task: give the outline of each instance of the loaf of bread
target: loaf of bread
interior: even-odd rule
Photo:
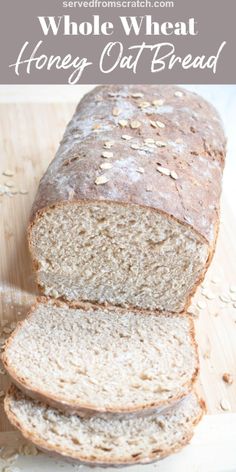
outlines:
[[[8,340],[2,360],[14,383],[30,395],[62,409],[77,411],[85,410],[105,412],[132,412],[147,409],[164,407],[187,395],[192,388],[198,372],[198,359],[194,337],[193,321],[187,316],[164,313],[159,315],[136,313],[119,308],[113,309],[98,308],[92,306],[73,308],[64,303],[43,300],[33,307],[28,317],[18,327]]]
[[[203,403],[198,401],[197,397],[193,394],[180,402],[172,409],[167,410],[161,414],[153,413],[146,416],[105,414],[94,416],[81,417],[75,414],[62,413],[42,403],[32,400],[13,387],[5,399],[5,409],[9,419],[15,427],[19,429],[26,438],[31,441],[39,448],[51,453],[57,453],[65,457],[93,465],[123,465],[152,462],[178,450],[192,438],[194,425],[200,420],[204,407]]]
[[[123,86],[114,85],[97,87],[82,100],[68,126],[55,158],[41,180],[32,211],[29,232],[29,242],[39,285],[45,294],[71,301],[85,301],[161,311],[180,312],[184,310],[209,264],[214,250],[219,220],[219,207],[222,173],[225,155],[225,138],[219,118],[213,107],[196,95],[173,86],[139,85]]]

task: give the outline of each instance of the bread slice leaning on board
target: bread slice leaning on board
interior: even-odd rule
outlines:
[[[171,453],[175,452],[188,443],[193,434],[194,426],[201,418],[205,405],[193,394],[178,403],[172,408],[166,410],[159,414],[154,412],[147,416],[102,414],[94,416],[87,415],[83,418],[75,414],[63,413],[40,402],[30,399],[15,387],[12,387],[5,400],[5,409],[10,420],[15,427],[20,430],[24,437],[32,442],[39,448],[45,451],[59,454],[66,458],[93,465],[131,465],[137,463],[146,463],[161,459]]]
[[[29,242],[39,285],[46,295],[63,298],[70,301],[84,301],[157,311],[182,312],[187,307],[211,260],[214,250],[219,221],[219,206],[221,190],[221,180],[225,156],[225,139],[219,116],[212,106],[194,93],[166,85],[133,85],[127,86],[114,85],[98,87],[83,98],[66,130],[56,156],[41,180],[32,211],[29,232]]]
[[[31,396],[41,399],[52,405],[68,410],[78,411],[82,410],[106,412],[132,412],[164,407],[177,401],[188,394],[192,388],[198,373],[198,359],[192,319],[187,316],[165,313],[159,314],[134,312],[119,308],[107,308],[88,306],[71,307],[62,302],[42,300],[33,307],[29,315],[18,327],[8,340],[2,358],[3,363],[14,383]]]

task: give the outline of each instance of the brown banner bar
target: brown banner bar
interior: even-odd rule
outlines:
[[[0,83],[17,84],[140,83],[236,83],[236,63],[235,59],[236,37],[236,0],[97,0],[5,0],[1,7],[0,29],[1,70]]]

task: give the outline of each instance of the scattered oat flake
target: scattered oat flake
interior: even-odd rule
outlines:
[[[235,292],[236,294],[236,285],[231,285],[229,289],[231,293],[232,291],[234,293]]]
[[[223,295],[225,294],[219,296],[220,300],[226,303],[229,303],[230,301],[230,299],[228,295]]]
[[[225,372],[222,376],[223,381],[226,383],[231,385],[233,382],[233,378],[231,374],[227,372]]]
[[[210,349],[207,349],[203,354],[203,358],[206,359],[210,359],[211,356]]]
[[[159,165],[157,167],[158,172],[159,172],[167,176],[170,176],[170,170],[167,168],[163,167]]]
[[[135,120],[133,121],[131,121],[130,126],[132,129],[136,129],[140,127],[141,125],[141,123],[139,121]]]
[[[126,120],[119,120],[118,124],[123,128],[127,126],[128,125],[128,121]]]
[[[4,174],[2,175],[9,177],[13,177],[14,176],[14,172],[12,170],[8,169],[7,169],[1,173]]]
[[[157,141],[155,142],[158,147],[165,147],[168,145],[164,142],[159,140],[160,141]]]
[[[221,409],[225,411],[227,411],[231,410],[231,407],[229,401],[226,399],[221,399],[220,404]]]
[[[22,444],[19,449],[20,454],[27,456],[35,456],[39,454],[39,452],[35,446],[30,444]]]
[[[25,195],[29,193],[28,190],[24,189],[20,189],[19,192],[20,194]]]
[[[156,123],[157,127],[162,128],[160,129],[165,128],[165,124],[164,123],[160,121],[156,121]]]
[[[151,186],[148,186],[146,189],[147,192],[152,192],[153,190]]]
[[[205,288],[201,288],[201,294],[205,296],[207,292],[207,288],[203,287]]]
[[[113,152],[109,151],[104,151],[101,156],[104,158],[112,158],[113,156]]]
[[[179,179],[178,178],[178,176],[176,172],[175,171],[171,171],[170,174],[171,178],[175,180]]]
[[[112,114],[114,116],[119,116],[121,112],[121,110],[120,109],[115,107],[114,109],[113,107]]]
[[[4,334],[10,334],[12,332],[12,328],[5,326],[2,331],[3,331]]]
[[[205,295],[205,297],[209,300],[213,300],[217,297],[211,292],[207,292],[203,294]]]
[[[144,173],[144,168],[140,167],[137,169],[137,173],[138,172],[142,174]]]
[[[191,313],[189,314],[195,318],[198,318],[199,316],[199,309],[198,311],[197,307],[194,306],[189,309],[188,308],[188,312]]]
[[[114,141],[108,141],[104,142],[104,143],[103,147],[109,149],[114,145]]]
[[[206,308],[206,304],[203,300],[199,300],[197,303],[197,307],[201,309],[205,309]]]
[[[150,102],[144,101],[143,101],[139,103],[138,106],[138,107],[142,109],[143,108],[147,108],[151,106]]]
[[[2,472],[16,472],[9,466],[4,466],[2,470],[1,468]]]
[[[136,144],[132,144],[130,147],[135,150],[140,150],[141,149],[140,145]]]
[[[219,277],[215,276],[211,278],[211,282],[215,284],[218,284],[220,281]]]
[[[18,189],[13,187],[13,188],[10,189],[11,194],[16,195],[18,193]]]
[[[144,94],[139,92],[135,93],[132,93],[131,96],[133,98],[143,98]]]
[[[1,450],[1,459],[9,461],[11,461],[15,459],[17,459],[18,455],[18,450],[15,448],[10,446],[8,447],[9,446],[5,447]]]
[[[181,91],[177,91],[174,93],[175,97],[182,97],[183,96],[183,92]]]
[[[152,101],[152,105],[155,106],[162,106],[164,103],[164,99],[156,99]]]
[[[100,168],[104,170],[109,169],[110,169],[114,166],[110,163],[106,162],[104,164],[103,162],[100,166]]]
[[[11,181],[7,181],[5,184],[6,186],[10,188],[13,187],[14,187],[14,183]]]
[[[101,185],[106,184],[109,180],[105,175],[101,175],[97,177],[95,181],[96,186],[97,185]]]
[[[124,140],[131,140],[132,138],[132,136],[128,135],[123,135],[120,137]]]

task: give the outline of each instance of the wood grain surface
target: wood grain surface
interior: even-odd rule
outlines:
[[[19,103],[0,105],[0,189],[7,184],[14,185],[13,195],[7,194],[0,195],[0,303],[0,317],[2,328],[11,321],[16,321],[24,317],[36,294],[26,240],[26,230],[30,208],[40,179],[53,157],[66,125],[74,110],[75,103]],[[200,287],[192,305],[197,333],[201,361],[200,390],[206,401],[209,414],[223,414],[227,411],[232,413],[236,411],[236,292],[229,291],[236,287],[236,248],[235,244],[236,222],[231,214],[226,200],[223,195],[222,204],[222,219],[215,257],[202,287]],[[0,418],[0,432],[12,430],[4,415],[1,403]],[[6,390],[9,381],[6,375],[0,375],[0,390]],[[222,375],[227,372],[232,375],[234,382],[230,385],[222,381]],[[2,174],[7,170],[12,170],[15,174],[10,177]],[[227,303],[219,298],[230,299]],[[199,300],[202,308],[198,307]],[[222,409],[222,403],[226,410]]]

